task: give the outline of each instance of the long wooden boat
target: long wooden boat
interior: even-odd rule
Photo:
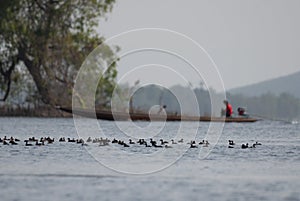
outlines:
[[[200,116],[184,116],[172,114],[163,115],[155,114],[151,114],[151,115],[143,113],[129,113],[129,114],[121,112],[116,112],[104,111],[98,110],[94,111],[90,109],[77,109],[79,108],[74,109],[65,107],[58,107],[58,109],[62,110],[62,111],[75,114],[81,116],[100,119],[104,120],[117,121],[127,121],[130,119],[133,121],[192,121],[215,122],[232,122],[249,123],[258,121],[259,119],[248,117],[232,117],[228,118],[222,117]]]

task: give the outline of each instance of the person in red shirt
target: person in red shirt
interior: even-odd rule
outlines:
[[[226,117],[231,117],[233,113],[233,110],[231,104],[226,100],[224,100],[224,104],[226,105]]]

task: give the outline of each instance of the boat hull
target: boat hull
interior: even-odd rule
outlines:
[[[87,117],[113,121],[130,121],[128,120],[137,121],[192,121],[215,122],[234,122],[247,123],[256,122],[258,119],[247,117],[232,117],[228,118],[222,117],[200,116],[201,117],[193,116],[186,116],[167,114],[169,115],[164,115],[152,114],[150,115],[142,113],[130,113],[130,114],[119,112],[114,112],[114,113],[107,111],[102,111],[96,110],[96,111],[85,109],[76,109],[61,107],[59,107],[59,109],[65,112],[72,113],[76,115]]]

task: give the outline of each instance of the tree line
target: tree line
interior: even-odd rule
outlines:
[[[174,86],[168,89],[153,85],[150,85],[137,90],[133,97],[134,109],[141,111],[147,111],[154,105],[165,105],[167,106],[166,110],[171,113],[176,113],[180,114],[180,104],[178,100],[170,91],[179,91],[178,94],[182,94],[183,100],[188,103],[191,97],[191,93],[188,91],[192,91],[197,99],[200,115],[212,115],[211,110],[211,97],[210,93],[215,93],[214,97],[218,96],[217,92],[213,90],[208,91],[208,90],[201,87],[190,89],[190,87]],[[234,113],[237,114],[237,107],[245,107],[250,115],[255,116],[260,116],[272,118],[285,119],[300,119],[300,99],[291,94],[285,93],[278,95],[276,95],[270,92],[268,93],[251,97],[241,94],[233,94],[227,93],[226,97],[232,105],[234,110]],[[190,107],[190,114],[193,114],[194,107]],[[220,98],[220,103],[224,108],[225,106]],[[219,114],[212,114],[215,115],[221,115],[221,110]]]
[[[106,98],[109,93],[112,93],[116,71],[115,62],[117,59],[116,53],[119,47],[112,47],[105,45],[104,38],[95,31],[98,26],[99,19],[105,17],[107,13],[112,11],[115,0],[97,0],[93,1],[77,0],[68,0],[64,1],[52,0],[2,0],[0,8],[0,103],[5,101],[12,102],[16,99],[23,102],[33,104],[44,104],[52,106],[63,105],[71,105],[72,93],[74,89],[74,84],[77,73],[86,57],[93,49],[101,44],[105,47],[101,53],[101,58],[110,65],[108,70],[103,74],[103,78],[99,82],[99,86],[97,92],[98,99],[102,99],[101,103],[105,106],[108,101]]]
[[[287,93],[281,93],[280,95],[276,95],[270,92],[258,96],[250,97],[240,94],[232,95],[234,94],[228,94],[229,99],[230,99],[232,104],[236,106],[240,105],[247,107],[249,113],[255,115],[259,115],[268,117],[272,118],[285,119],[300,119],[300,99],[291,94]]]

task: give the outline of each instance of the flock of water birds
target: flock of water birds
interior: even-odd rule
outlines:
[[[138,139],[135,143],[131,138],[127,143],[122,140],[118,140],[114,138],[112,141],[107,138],[96,138],[92,139],[90,136],[85,142],[82,138],[77,139],[71,138],[60,137],[57,141],[61,143],[66,142],[71,143],[75,143],[79,144],[83,146],[88,146],[88,143],[96,143],[100,146],[107,146],[111,144],[117,144],[125,147],[129,147],[135,144],[147,147],[162,148],[173,148],[174,145],[179,144],[183,144],[185,140],[181,139],[177,141],[173,139],[169,141],[166,141],[162,139],[158,141],[151,139],[148,141],[144,139]],[[53,144],[55,141],[55,139],[50,137],[44,137],[38,138],[34,137],[30,137],[24,140],[26,146],[42,146],[48,144]],[[17,138],[4,136],[3,138],[0,138],[0,142],[4,145],[17,145],[21,143],[21,140]],[[185,143],[189,144],[190,148],[197,148],[200,146],[204,147],[208,147],[210,143],[206,140],[203,140],[198,143],[194,140]],[[262,144],[257,141],[250,146],[248,143],[240,145],[242,149],[253,148],[257,148],[255,147]],[[235,148],[235,142],[232,140],[228,140],[228,148]]]

